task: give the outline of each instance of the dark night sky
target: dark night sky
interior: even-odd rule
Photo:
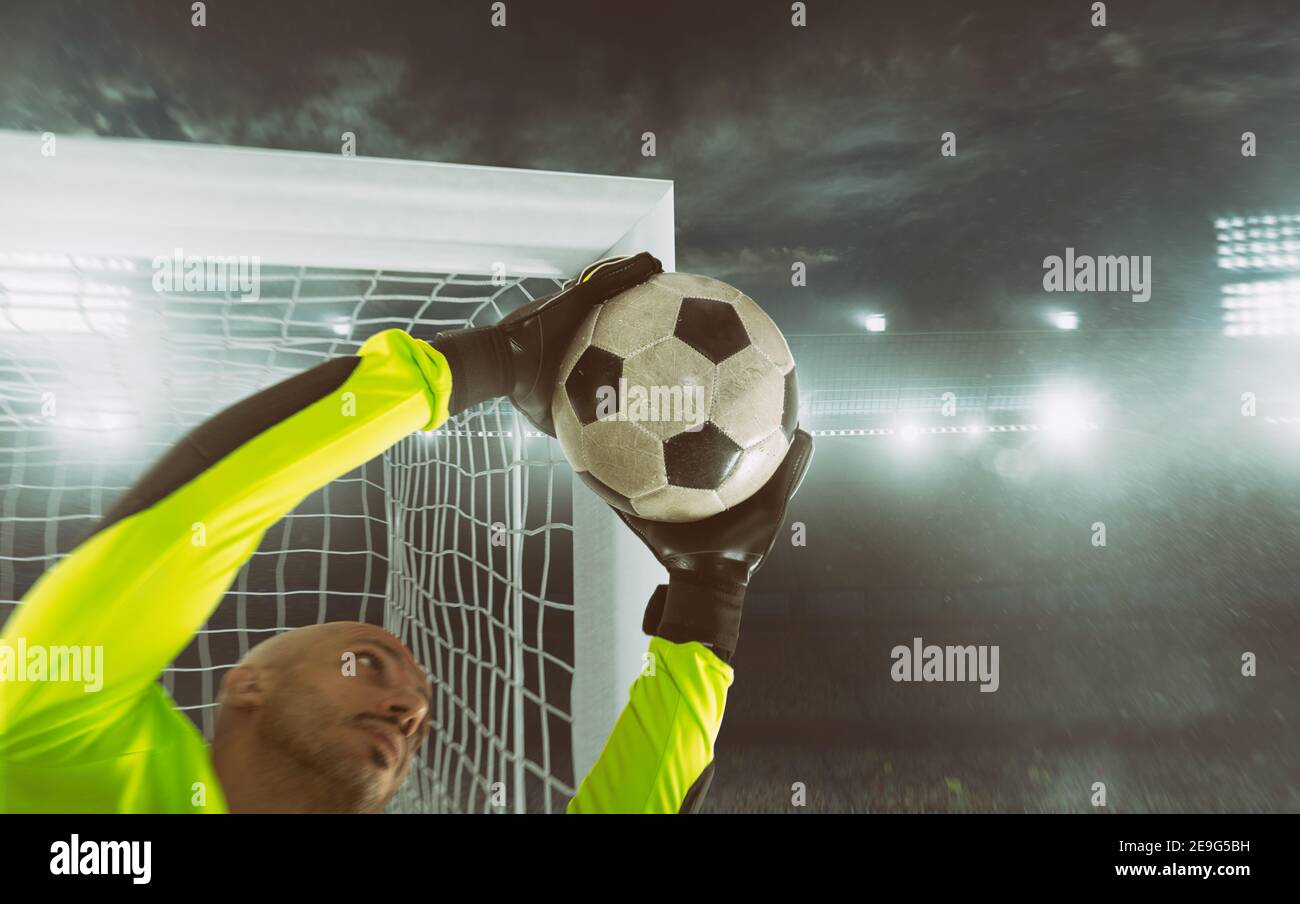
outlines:
[[[1090,27],[1090,2],[1079,0],[865,4],[812,0],[807,29],[792,29],[787,2],[706,3],[512,2],[506,29],[489,27],[489,2],[209,2],[207,29],[191,28],[189,2],[0,2],[0,127],[337,152],[340,132],[355,131],[362,155],[671,178],[677,187],[678,267],[735,282],[761,302],[788,332],[855,330],[867,309],[888,312],[893,330],[1037,328],[1047,298],[1041,288],[1042,258],[1072,245],[1082,253],[1153,255],[1156,291],[1150,303],[1136,306],[1124,295],[1096,295],[1077,301],[1084,326],[1212,325],[1215,289],[1213,216],[1235,212],[1300,212],[1300,5],[1293,0],[1111,2],[1108,28]],[[807,289],[788,286],[794,259],[810,265]],[[1259,157],[1241,157],[1240,134],[1257,132]],[[959,156],[941,158],[939,135],[956,132]],[[640,134],[657,132],[658,158],[641,157]]]
[[[788,333],[860,331],[867,310],[886,312],[898,331],[1035,329],[1043,326],[1042,258],[1064,252],[1153,256],[1155,291],[1146,305],[1119,294],[1071,298],[1084,327],[1217,326],[1214,217],[1228,213],[1300,213],[1300,0],[1113,0],[1106,29],[1089,26],[1092,0],[809,0],[809,28],[791,28],[789,1],[508,0],[508,28],[489,27],[490,0],[208,0],[208,27],[190,27],[190,0],[0,0],[0,129],[86,133],[338,153],[342,131],[355,132],[360,155],[674,179],[677,188],[677,269],[725,278],[754,296]],[[1243,389],[1292,405],[1296,366],[1291,347],[1201,337],[1138,335],[1083,373],[1120,396],[1083,449],[1061,452],[1032,434],[999,434],[981,446],[820,437],[812,474],[789,513],[808,524],[808,549],[781,542],[751,590],[708,808],[714,811],[788,811],[792,780],[809,783],[813,811],[1094,811],[1087,789],[1106,780],[1116,812],[1297,811],[1296,548],[1300,518],[1294,435],[1238,413]],[[1003,691],[985,695],[968,686],[896,684],[888,678],[891,645],[910,640],[1005,645]],[[910,347],[967,348],[950,374],[1011,361],[986,387],[1054,373],[1043,359],[1059,336],[904,337],[880,371],[912,375]],[[809,264],[808,288],[788,285],[793,260]],[[1259,654],[1259,678],[1240,675],[1242,650]],[[940,157],[942,132],[956,132],[959,156]],[[1259,156],[1241,157],[1241,133],[1257,133]],[[657,133],[658,157],[641,157],[642,132]],[[41,550],[55,527],[28,518]],[[1095,523],[1109,524],[1109,546],[1092,544]],[[34,576],[36,555],[15,560]]]

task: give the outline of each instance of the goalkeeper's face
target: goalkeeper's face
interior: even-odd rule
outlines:
[[[311,798],[302,808],[357,812],[380,812],[404,782],[414,754],[427,734],[431,690],[429,680],[406,648],[392,634],[376,626],[353,622],[335,622],[296,629],[252,649],[240,666],[251,666],[260,691],[256,705],[243,710],[248,730],[244,738],[265,768],[271,759],[300,780],[277,782],[294,796]],[[226,696],[239,693],[238,677]]]

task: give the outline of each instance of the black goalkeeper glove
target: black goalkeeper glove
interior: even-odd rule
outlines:
[[[646,251],[636,255],[612,257],[591,264],[556,293],[521,306],[495,325],[440,333],[429,343],[447,358],[454,379],[448,413],[454,415],[484,401],[504,395],[541,430],[554,438],[555,430],[551,414],[551,406],[561,362],[590,309],[664,271],[661,262]]]
[[[677,643],[697,641],[711,647],[719,658],[730,663],[736,647],[744,598],[749,580],[771,551],[785,518],[789,502],[799,487],[812,459],[813,440],[805,430],[795,429],[785,459],[765,485],[750,498],[728,510],[700,521],[680,523],[650,521],[615,509],[669,572],[669,583],[658,587],[649,601],[643,619],[643,631]]]

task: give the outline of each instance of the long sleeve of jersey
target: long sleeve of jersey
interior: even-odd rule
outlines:
[[[721,725],[728,690],[734,678],[733,668],[704,646],[694,642],[680,644],[652,636],[642,673],[630,688],[629,698],[604,748],[567,807],[567,813],[682,813],[688,797],[703,795],[710,777],[705,771],[712,763],[716,738]]]
[[[0,638],[0,666],[24,652],[23,666],[35,665],[32,651],[102,650],[102,676],[93,690],[82,681],[0,680],[0,812],[225,812],[225,800],[202,738],[156,680],[207,620],[268,529],[316,489],[368,461],[414,431],[435,429],[447,419],[452,377],[445,358],[435,348],[396,329],[371,336],[356,355],[334,359],[232,406],[185,437],[109,511],[98,531],[38,580],[6,623]],[[712,704],[641,679],[634,686],[627,710],[655,715],[632,715],[626,743],[617,739],[629,713],[621,718],[605,752],[653,747],[663,751],[696,731],[682,731],[678,720],[698,721]],[[643,772],[621,774],[612,764],[600,782],[618,786],[647,782]],[[649,759],[638,754],[607,757],[629,769],[645,769]],[[685,780],[701,755],[695,742],[688,762],[667,771]],[[668,722],[660,717],[671,693],[681,695]],[[681,688],[698,687],[686,676]]]
[[[223,811],[224,799],[200,736],[156,681],[161,671],[189,642],[213,612],[241,568],[258,547],[266,530],[317,488],[361,465],[415,430],[433,428],[446,419],[452,379],[443,357],[428,345],[394,329],[371,337],[355,355],[330,360],[224,410],[179,441],[108,513],[96,533],[40,578],[7,621],[1,639],[10,649],[47,650],[74,645],[103,651],[102,686],[93,691],[76,682],[17,680],[0,683],[0,809],[12,811]]]

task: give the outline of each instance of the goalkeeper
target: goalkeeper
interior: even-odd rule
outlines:
[[[0,649],[95,645],[104,649],[103,687],[92,694],[76,682],[0,681],[0,812],[380,812],[401,786],[429,727],[430,685],[412,655],[387,630],[360,622],[332,622],[287,631],[255,647],[222,678],[211,748],[155,680],[209,617],[269,527],[316,489],[364,463],[415,430],[431,430],[469,407],[504,394],[540,428],[555,436],[549,410],[560,358],[590,308],[662,271],[658,260],[645,253],[593,263],[559,293],[524,306],[494,326],[442,333],[427,343],[396,329],[373,335],[354,355],[330,360],[226,409],[188,434],[109,510],[94,534],[36,583],[4,626]],[[787,459],[766,486],[745,503],[702,522],[663,525],[619,513],[669,571],[670,580],[653,594],[643,619],[657,670],[637,679],[607,744],[568,806],[568,812],[694,812],[712,775],[713,748],[722,718],[746,584],[769,551],[811,457],[811,438],[797,430]],[[203,524],[205,544],[191,543],[195,524]]]

